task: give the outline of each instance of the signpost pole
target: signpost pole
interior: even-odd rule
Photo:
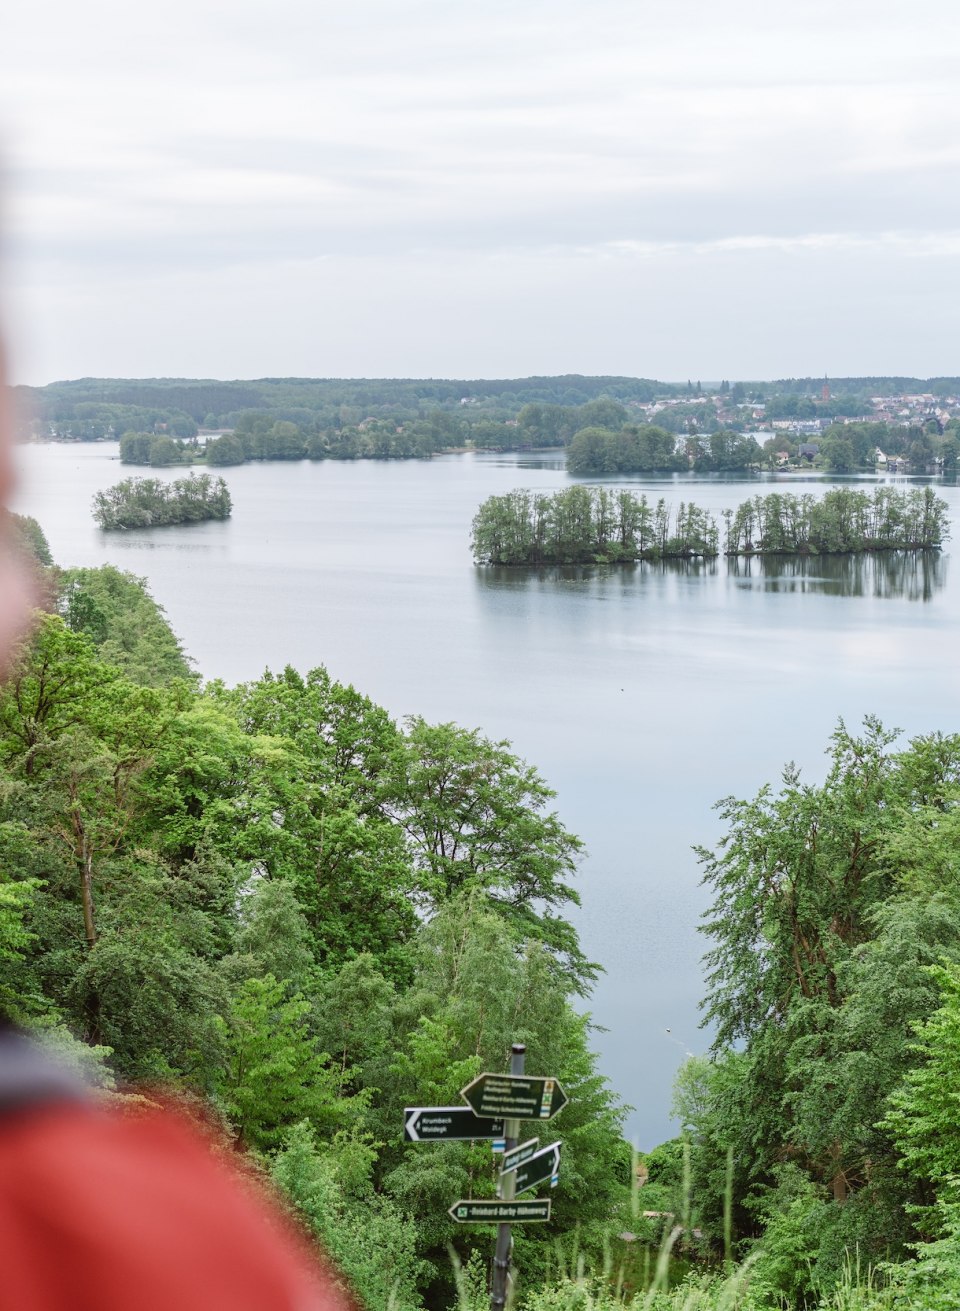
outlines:
[[[494,1259],[491,1299],[491,1311],[503,1311],[506,1302],[511,1250],[511,1227],[509,1223],[499,1223]],[[512,1047],[510,1075],[523,1075],[525,1068],[525,1045],[516,1043]],[[505,1123],[505,1143],[507,1151],[517,1146],[520,1138],[520,1120],[508,1118]],[[515,1193],[515,1176],[512,1172],[503,1179],[503,1200],[513,1200]]]

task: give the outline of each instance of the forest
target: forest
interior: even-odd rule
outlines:
[[[551,1126],[564,1145],[552,1221],[516,1232],[517,1311],[768,1311],[954,1309],[960,1300],[960,1129],[955,1111],[960,1075],[960,736],[932,732],[905,743],[876,719],[832,733],[823,781],[806,782],[788,765],[778,786],[718,803],[724,833],[715,848],[697,850],[711,904],[703,923],[708,963],[704,1015],[713,1050],[682,1065],[674,1092],[678,1137],[640,1155],[623,1140],[624,1108],[597,1070],[585,1004],[601,965],[586,959],[569,920],[582,846],[552,808],[553,794],[538,771],[477,730],[413,717],[402,722],[324,670],[271,672],[237,687],[199,680],[143,581],[114,568],[57,568],[38,524],[12,518],[15,546],[31,563],[44,604],[0,691],[0,1007],[89,1074],[104,1096],[130,1106],[157,1085],[174,1090],[283,1195],[369,1311],[483,1311],[493,1229],[452,1225],[446,1209],[458,1196],[492,1197],[496,1175],[488,1145],[402,1143],[403,1107],[452,1104],[477,1072],[506,1069],[511,1041],[526,1042],[528,1071],[556,1074],[571,1100]]]
[[[226,519],[232,514],[232,501],[224,479],[201,474],[169,482],[148,478],[130,478],[97,492],[93,499],[93,515],[100,528],[107,531],[165,526]]]
[[[55,570],[36,525],[23,524],[20,548],[34,555],[47,605],[0,693],[0,1006],[44,1034],[105,1086],[122,1092],[162,1084],[205,1103],[221,1131],[287,1194],[370,1308],[448,1307],[454,1298],[453,1241],[465,1268],[482,1276],[491,1230],[465,1231],[448,1220],[447,1209],[459,1196],[492,1197],[497,1174],[489,1146],[447,1143],[412,1149],[401,1141],[405,1105],[458,1103],[460,1088],[483,1069],[502,1070],[512,1041],[526,1042],[528,1069],[558,1076],[571,1100],[556,1124],[565,1157],[551,1224],[518,1239],[518,1257],[533,1288],[544,1280],[557,1243],[582,1242],[599,1254],[609,1221],[629,1207],[631,1154],[622,1137],[623,1109],[596,1069],[583,1002],[599,968],[584,955],[564,911],[577,904],[576,870],[581,844],[551,808],[552,793],[536,770],[476,730],[414,718],[399,725],[379,706],[318,668],[303,674],[289,668],[237,687],[200,683],[142,582],[113,568]]]
[[[692,503],[681,502],[675,511],[661,498],[652,506],[645,495],[599,487],[576,486],[550,495],[521,489],[485,500],[473,520],[471,542],[475,563],[515,566],[614,563],[654,560],[711,558],[720,554],[720,532],[714,515]],[[727,556],[850,553],[891,550],[938,550],[949,531],[946,503],[928,487],[905,490],[880,485],[871,493],[843,488],[830,489],[821,497],[772,492],[748,499],[734,511],[724,511],[724,551]]]
[[[781,420],[816,420],[819,448],[815,466],[837,474],[875,469],[877,448],[917,473],[939,472],[956,477],[960,448],[960,413],[956,405],[960,379],[834,379],[837,395],[822,396],[823,379],[788,379],[775,382],[666,383],[642,378],[562,376],[508,380],[268,379],[229,382],[187,379],[83,379],[36,388],[17,387],[18,431],[23,440],[120,441],[123,462],[156,467],[200,463],[224,466],[253,460],[422,459],[446,451],[568,447],[570,471],[585,475],[662,471],[734,472],[757,467],[775,469],[801,462],[798,433],[770,429]],[[913,391],[907,407],[886,405],[874,413],[874,398]]]

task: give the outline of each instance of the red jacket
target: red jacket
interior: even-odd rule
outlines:
[[[349,1311],[350,1302],[280,1215],[243,1176],[216,1155],[206,1140],[192,1127],[170,1112],[130,1115],[102,1110],[86,1102],[53,1101],[12,1110],[0,1116],[0,1310],[5,1311]]]

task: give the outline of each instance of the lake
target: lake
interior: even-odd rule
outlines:
[[[137,471],[120,465],[115,443],[19,447],[22,485],[14,507],[39,519],[59,564],[113,564],[146,578],[203,676],[237,682],[290,663],[304,670],[322,664],[400,717],[416,713],[506,738],[556,788],[560,817],[587,842],[578,885],[584,906],[574,917],[586,951],[606,968],[591,1000],[601,1069],[633,1111],[629,1131],[644,1149],[670,1135],[670,1082],[687,1052],[703,1052],[708,1040],[698,1028],[703,941],[696,928],[706,900],[692,846],[721,836],[712,805],[724,795],[751,796],[793,759],[811,782],[822,779],[827,738],[841,715],[852,728],[869,712],[908,732],[960,731],[955,690],[960,633],[960,585],[947,548],[940,557],[673,564],[530,571],[476,568],[469,551],[470,520],[485,497],[523,486],[551,492],[570,484],[559,453],[449,455],[422,462],[256,464],[223,470],[235,504],[230,522],[107,535],[95,528],[89,508],[93,492]],[[613,483],[675,504],[690,499],[717,512],[765,489],[810,491],[829,481],[812,474],[726,480],[716,476],[623,479]],[[938,488],[959,523],[960,488]]]

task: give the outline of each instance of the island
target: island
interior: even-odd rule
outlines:
[[[195,523],[211,520],[224,520],[232,514],[232,502],[224,478],[213,478],[210,474],[192,475],[186,478],[169,481],[153,478],[129,478],[97,493],[93,499],[93,514],[99,526],[106,531]]]
[[[640,560],[715,558],[720,554],[720,529],[714,514],[691,503],[681,502],[675,511],[661,498],[653,506],[644,494],[602,487],[575,486],[551,495],[520,489],[483,502],[472,524],[472,550],[477,564],[528,566],[560,564],[630,563]],[[746,499],[736,510],[724,510],[724,553],[729,556],[825,554],[850,554],[891,550],[939,550],[948,533],[947,504],[928,487],[903,490],[884,485],[868,491],[834,488],[821,497],[774,492]]]

